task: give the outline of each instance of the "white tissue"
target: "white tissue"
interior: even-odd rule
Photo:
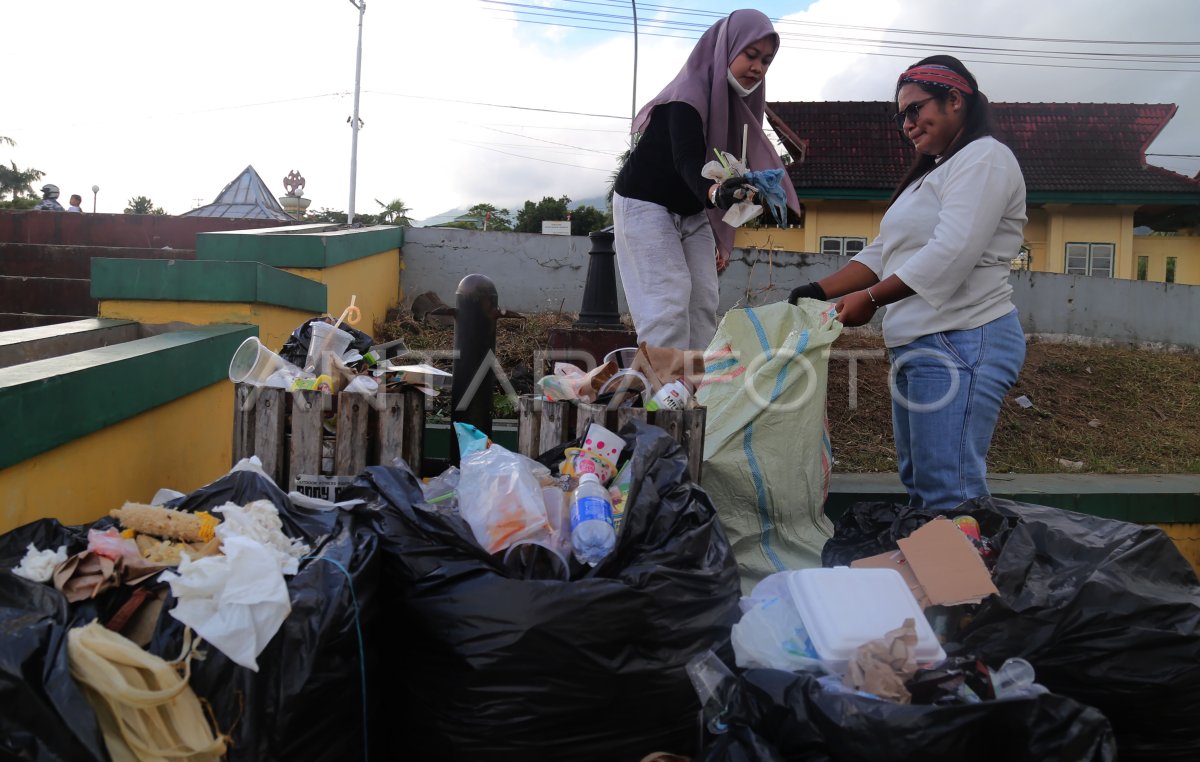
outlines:
[[[66,546],[61,546],[56,550],[38,550],[31,542],[27,547],[27,551],[18,566],[13,568],[13,574],[34,582],[45,583],[52,579],[54,569],[60,564],[67,560]]]
[[[237,664],[258,672],[256,658],[270,641],[290,612],[290,601],[279,559],[279,552],[257,541],[234,534],[222,539],[223,555],[206,557],[192,562],[185,553],[176,573],[164,572],[161,579],[168,582],[178,602],[169,614],[188,626]]]

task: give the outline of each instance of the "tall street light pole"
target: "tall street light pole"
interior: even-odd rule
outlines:
[[[99,189],[99,185],[94,185],[90,188],[93,192],[93,215],[96,211],[96,201]]]
[[[366,5],[365,0],[348,0],[359,10],[358,34],[353,111],[351,120],[352,130],[352,147],[350,167],[350,185],[348,211],[348,225],[354,222],[356,186],[358,133],[360,125],[359,112],[362,51],[362,28]]]

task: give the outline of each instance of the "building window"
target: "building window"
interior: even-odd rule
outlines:
[[[1143,281],[1147,280],[1148,270],[1148,256],[1138,256],[1137,261],[1137,268],[1136,279]]]
[[[842,256],[854,256],[865,248],[867,242],[865,237],[830,237],[824,236],[820,238],[821,253]]]
[[[1066,248],[1066,274],[1086,275],[1102,277],[1112,277],[1115,246],[1110,243],[1067,243]]]
[[[1168,283],[1174,283],[1176,275],[1176,267],[1177,257],[1166,257],[1166,272],[1165,281]]]

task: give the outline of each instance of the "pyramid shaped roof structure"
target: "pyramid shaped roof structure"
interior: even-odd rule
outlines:
[[[180,216],[211,217],[249,219],[272,219],[291,222],[294,218],[285,212],[252,165],[248,165],[236,178],[226,185],[215,200],[209,204],[190,211]]]

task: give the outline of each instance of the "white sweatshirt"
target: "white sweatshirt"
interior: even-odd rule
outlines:
[[[989,136],[975,140],[924,177],[913,182],[886,212],[880,225],[880,235],[852,259],[867,266],[882,280],[894,274],[915,291],[914,295],[887,306],[882,326],[885,344],[889,348],[903,346],[918,338],[940,332],[976,328],[1011,312],[1010,262],[1020,252],[1026,220],[1025,183],[1019,166],[1010,149]]]

